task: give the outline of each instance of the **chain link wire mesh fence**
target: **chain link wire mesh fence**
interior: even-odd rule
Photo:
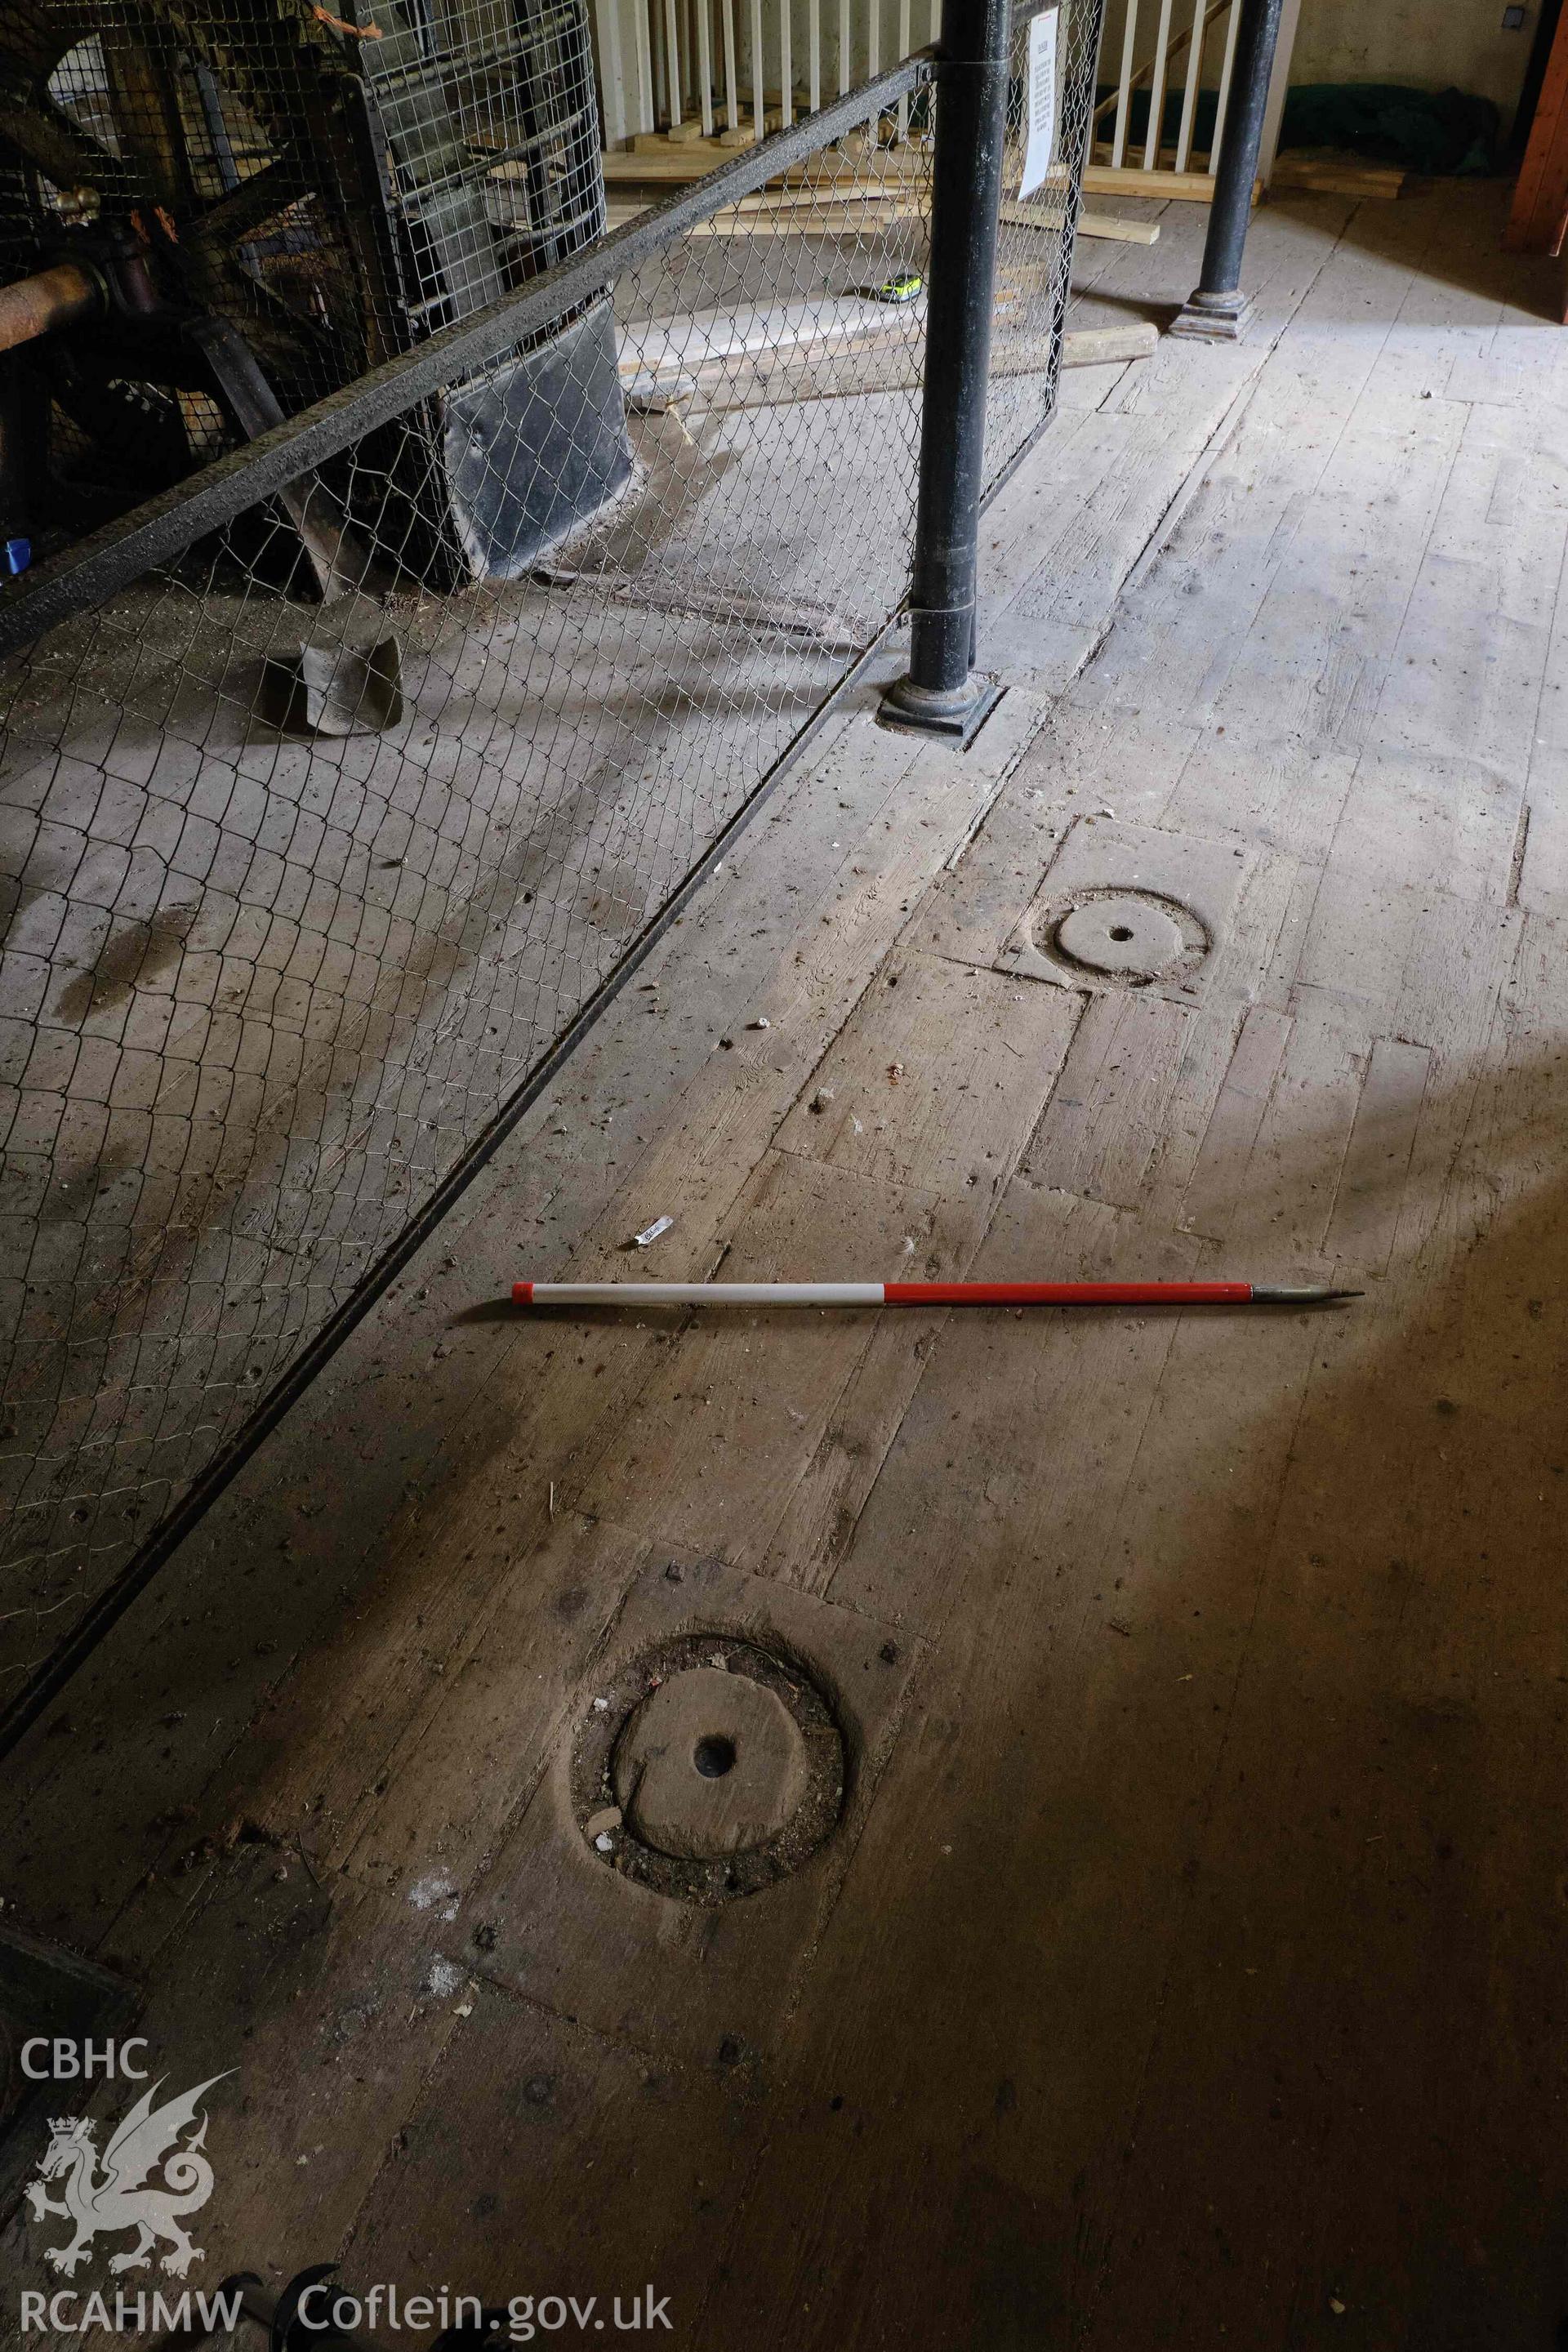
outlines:
[[[1016,24],[1010,79],[986,423],[985,471],[988,496],[993,496],[1049,423],[1055,406],[1070,284],[1074,240],[1084,167],[1089,160],[1103,0],[1064,0],[1056,14],[1056,130],[1052,159],[1043,184],[1026,198],[1021,197],[1027,138],[1029,17]]]
[[[8,906],[0,968],[0,1705],[132,1583],[171,1514],[230,1453],[600,995],[899,611],[909,579],[918,464],[930,200],[931,65],[914,58],[601,244],[603,190],[583,165],[586,51],[563,11],[525,22],[490,0],[436,23],[416,0],[377,10],[377,65],[321,104],[374,117],[384,199],[356,224],[345,192],[349,134],[281,143],[280,67],[234,68],[253,27],[231,10],[222,39],[157,2],[118,52],[120,17],[59,21],[33,48],[33,91],[124,170],[101,191],[45,173],[41,135],[0,107],[16,263],[39,257],[38,208],[110,238],[200,245],[200,223],[228,207],[225,275],[173,265],[182,313],[76,362],[107,406],[46,368],[41,543],[65,549],[27,606],[0,614],[0,804]],[[1094,42],[1067,42],[1061,184],[1040,192],[1040,225],[1005,230],[991,478],[1040,430],[1053,397]],[[141,446],[116,476],[128,393],[157,413],[163,482]],[[271,10],[256,20],[263,63],[282,23],[296,53],[318,36]],[[191,228],[163,201],[184,154]]]

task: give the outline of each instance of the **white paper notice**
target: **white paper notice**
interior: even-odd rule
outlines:
[[[1058,8],[1050,5],[1030,19],[1028,46],[1027,134],[1019,198],[1027,198],[1043,184],[1051,163],[1056,131]]]

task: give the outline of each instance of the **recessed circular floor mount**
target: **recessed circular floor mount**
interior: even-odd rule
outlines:
[[[626,1824],[643,1843],[668,1856],[713,1862],[763,1847],[784,1831],[805,1792],[808,1769],[804,1735],[780,1697],[740,1669],[699,1665],[670,1675],[638,1706],[618,1739],[611,1769],[615,1793]]]
[[[846,1778],[846,1745],[827,1697],[800,1662],[727,1634],[706,1633],[668,1641],[629,1661],[599,1690],[574,1736],[571,1761],[573,1811],[589,1853],[616,1873],[678,1900],[713,1906],[760,1890],[797,1868],[832,1832],[842,1811]]]
[[[1098,890],[1082,894],[1050,924],[1050,948],[1062,961],[1107,981],[1129,986],[1187,977],[1205,957],[1211,945],[1207,929],[1191,909],[1177,901],[1137,888]]]

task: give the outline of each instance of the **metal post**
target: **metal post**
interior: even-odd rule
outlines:
[[[978,530],[1011,39],[1011,0],[943,0],[936,101],[931,252],[919,494],[911,593],[910,671],[884,697],[879,715],[885,723],[968,739],[996,699],[997,688],[973,675]]]
[[[1240,290],[1240,271],[1251,210],[1283,0],[1241,0],[1242,11],[1226,121],[1216,127],[1220,154],[1199,282],[1168,331],[1205,340],[1239,340],[1248,323],[1252,301]]]

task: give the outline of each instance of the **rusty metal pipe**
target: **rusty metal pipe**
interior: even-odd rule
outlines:
[[[0,352],[14,350],[21,345],[106,312],[108,297],[104,281],[95,269],[69,260],[26,278],[0,288]]]

